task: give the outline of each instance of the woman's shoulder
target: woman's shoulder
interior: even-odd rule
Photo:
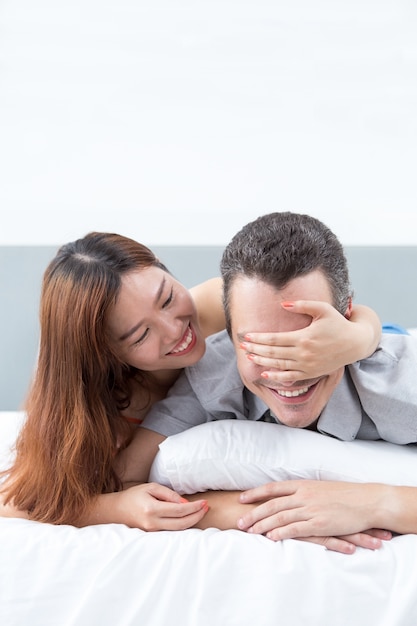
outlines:
[[[222,300],[222,279],[219,277],[215,277],[204,282],[194,287],[189,290],[194,301],[197,310],[200,327],[205,338],[225,328],[225,321]]]

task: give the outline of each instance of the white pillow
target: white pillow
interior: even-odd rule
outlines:
[[[181,493],[188,494],[208,490],[241,490],[260,485],[266,482],[300,478],[309,479],[342,480],[353,482],[379,482],[390,484],[417,486],[417,445],[403,446],[381,441],[362,441],[344,442],[315,432],[269,423],[238,420],[221,420],[200,425],[168,438],[162,444],[151,469],[150,480],[164,484]]]
[[[417,486],[417,445],[403,446],[381,441],[362,441],[344,442],[311,431],[292,428],[276,424],[239,420],[221,420],[203,424],[166,439],[162,444],[151,469],[150,480],[169,486],[181,493],[193,493],[213,489],[245,489],[271,481],[301,478],[371,482]],[[13,445],[26,415],[22,411],[10,412],[0,412],[0,469],[7,467],[13,459]]]

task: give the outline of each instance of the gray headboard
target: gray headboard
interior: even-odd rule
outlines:
[[[40,286],[44,269],[56,251],[56,247],[37,247],[0,246],[0,291],[1,297],[0,320],[1,335],[0,340],[0,410],[18,410],[22,405],[36,359],[38,340],[38,310]],[[415,289],[417,261],[417,247],[346,247],[346,253],[350,268],[351,281],[356,302],[369,305],[378,313],[383,323],[397,323],[407,327],[417,327],[417,294]],[[219,273],[219,264],[223,248],[215,246],[181,247],[171,246],[151,246],[176,277],[188,287],[192,286]]]

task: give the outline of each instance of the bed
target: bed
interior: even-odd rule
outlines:
[[[149,533],[117,524],[99,525],[79,529],[71,526],[56,526],[18,519],[0,519],[0,625],[5,626],[165,626],[172,623],[187,626],[271,626],[281,624],[287,626],[414,626],[417,622],[417,535],[397,536],[376,551],[359,549],[351,556],[342,555],[313,544],[291,540],[275,543],[266,538],[234,530],[222,531],[215,529]],[[186,492],[208,488],[243,488],[268,480],[294,477],[384,481],[396,484],[417,484],[417,448],[379,442],[342,442],[308,431],[301,431],[277,425],[226,420],[200,426],[170,438],[162,444],[152,469],[152,478]],[[12,446],[25,414],[21,412],[0,412],[0,465],[5,467],[13,455]]]

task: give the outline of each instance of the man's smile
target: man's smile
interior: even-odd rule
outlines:
[[[320,379],[310,384],[299,387],[295,389],[288,389],[273,387],[266,387],[264,384],[264,387],[270,391],[275,397],[278,396],[279,400],[287,404],[295,404],[304,403],[310,399],[314,392],[317,386],[322,379]]]

